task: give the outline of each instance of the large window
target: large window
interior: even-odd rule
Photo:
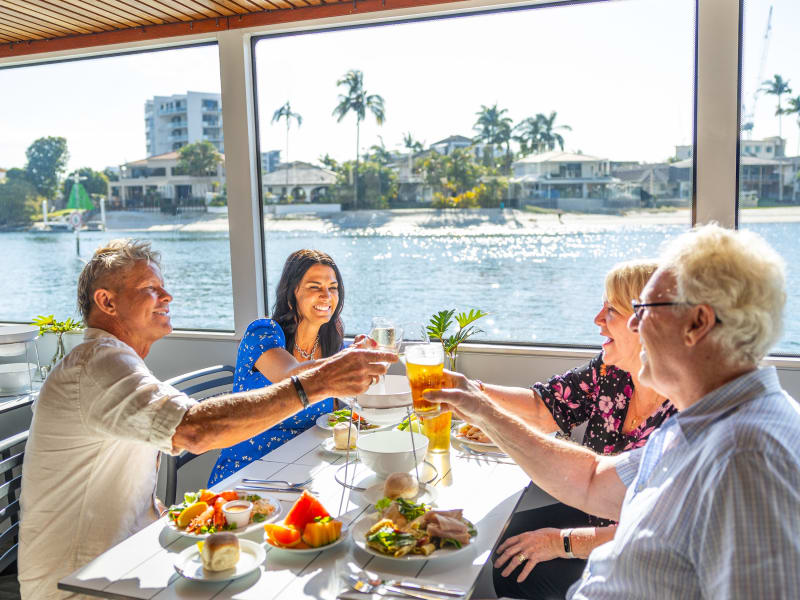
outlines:
[[[486,340],[596,345],[600,339],[592,318],[602,303],[604,274],[616,261],[656,255],[662,242],[691,226],[694,2],[690,0],[631,0],[520,10],[259,39],[255,48],[268,287],[273,292],[287,254],[302,247],[329,251],[342,270],[347,292],[344,318],[348,333],[366,332],[373,316],[392,316],[405,323],[424,321],[437,310],[480,308],[493,314],[481,323]]]
[[[149,240],[162,254],[166,287],[173,293],[172,318],[175,328],[233,330],[233,318],[218,50],[216,44],[194,47],[65,62],[0,70],[0,129],[3,139],[0,149],[0,243],[4,289],[0,320],[29,322],[36,314],[55,314],[59,320],[77,315],[76,284],[81,268],[94,249],[113,238],[132,237]],[[73,222],[85,228],[73,234]]]
[[[800,355],[800,270],[797,264],[797,241],[800,237],[800,60],[800,38],[796,35],[800,24],[800,5],[794,0],[747,0],[744,5],[743,55],[742,68],[742,127],[740,144],[739,199],[739,226],[759,232],[786,260],[788,292],[784,337],[774,351]]]

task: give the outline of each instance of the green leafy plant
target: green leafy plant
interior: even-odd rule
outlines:
[[[56,335],[56,350],[48,368],[52,368],[60,360],[65,356],[66,352],[63,340],[63,334],[68,332],[82,329],[84,325],[82,321],[69,318],[63,321],[59,321],[55,319],[54,315],[39,315],[33,319],[32,324],[38,326],[40,335],[51,333]]]
[[[427,330],[429,337],[440,341],[445,353],[448,357],[450,369],[456,370],[456,363],[458,347],[462,342],[483,331],[472,324],[479,319],[490,314],[479,309],[472,309],[468,312],[456,313],[455,309],[439,311],[431,317]],[[448,335],[448,331],[454,326],[454,318],[458,328],[453,335]]]

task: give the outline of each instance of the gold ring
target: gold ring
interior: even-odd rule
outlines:
[[[528,560],[528,557],[523,553],[519,553],[517,556],[518,561],[520,564]]]

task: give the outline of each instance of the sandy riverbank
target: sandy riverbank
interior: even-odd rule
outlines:
[[[625,226],[677,225],[690,223],[690,213],[688,209],[669,211],[632,211],[623,216],[595,214],[543,214],[511,209],[446,210],[426,209],[404,210],[375,210],[347,211],[324,216],[304,215],[265,218],[265,231],[357,231],[367,234],[399,235],[433,233],[438,234],[457,231],[488,235],[543,231],[564,231],[601,229]],[[107,229],[135,232],[160,231],[219,232],[228,231],[227,213],[191,213],[174,216],[155,213],[116,211],[107,213]],[[788,222],[800,222],[800,207],[744,209],[741,215],[741,223]]]

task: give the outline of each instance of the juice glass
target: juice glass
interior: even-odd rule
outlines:
[[[434,416],[439,414],[440,410],[439,403],[429,402],[421,396],[425,391],[442,389],[444,380],[443,370],[444,354],[441,344],[437,343],[425,343],[407,347],[405,356],[406,360],[406,370],[411,390],[414,409],[418,416]]]
[[[441,412],[438,416],[429,416],[421,417],[422,425],[422,432],[429,440],[428,452],[437,453],[448,453],[450,450],[450,435],[452,411]]]

